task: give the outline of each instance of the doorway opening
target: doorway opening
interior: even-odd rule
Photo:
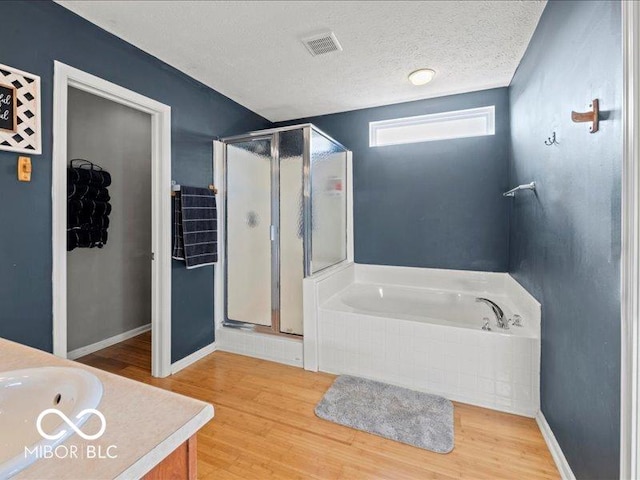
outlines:
[[[94,76],[56,61],[54,84],[54,142],[52,191],[53,207],[53,291],[54,295],[53,338],[54,354],[66,358],[77,358],[151,330],[151,374],[159,378],[171,373],[171,351],[170,214],[170,107]],[[77,248],[67,253],[67,247],[76,246],[77,242],[68,243],[68,228],[76,225],[68,219],[68,187],[74,187],[67,179],[67,171],[73,158],[87,160],[109,172],[112,181],[107,190],[110,206],[106,242],[102,248]],[[74,166],[92,167],[82,162],[74,162]]]
[[[151,118],[149,114],[69,86],[68,93],[67,146],[70,172],[83,177],[76,180],[73,174],[68,179],[67,232],[67,357],[73,360],[151,330]],[[150,366],[150,358],[144,358],[140,366]],[[99,186],[106,181],[109,186]],[[84,177],[93,176],[93,180]]]

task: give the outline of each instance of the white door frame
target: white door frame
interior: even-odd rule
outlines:
[[[217,215],[218,241],[217,245],[218,249],[218,261],[215,265],[214,270],[214,331],[222,327],[224,321],[225,301],[225,265],[226,261],[225,254],[226,249],[225,242],[226,235],[225,230],[226,206],[225,201],[226,195],[225,174],[224,168],[225,164],[224,158],[226,154],[226,149],[225,144],[221,141],[217,140],[213,142],[213,166],[214,184],[218,187]],[[217,339],[218,332],[215,333]]]
[[[67,206],[67,126],[68,88],[72,87],[138,110],[150,114],[152,121],[152,314],[152,375],[156,377],[167,377],[171,372],[171,200],[171,107],[60,62],[54,61],[53,135],[52,180],[53,314],[53,353],[63,358],[67,358],[67,254],[66,250]]]
[[[640,418],[639,378],[640,372],[639,344],[640,326],[640,128],[640,3],[622,0],[623,48],[623,154],[622,189],[621,307],[621,436],[620,473],[622,479],[635,479],[639,478]]]

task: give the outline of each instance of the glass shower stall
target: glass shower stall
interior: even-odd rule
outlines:
[[[306,124],[253,132],[243,135],[225,138],[224,176],[225,208],[225,304],[224,325],[268,333],[303,336],[303,279],[347,259],[347,149],[311,124]]]

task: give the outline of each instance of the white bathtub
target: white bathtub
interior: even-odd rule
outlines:
[[[531,323],[523,321],[522,327],[511,327],[507,330],[499,329],[496,324],[495,314],[487,304],[477,302],[478,295],[485,295],[481,293],[472,294],[461,292],[403,286],[368,283],[359,283],[348,286],[323,306],[327,308],[352,313],[361,313],[378,317],[399,319],[461,328],[482,329],[486,319],[489,319],[491,331],[512,335],[536,337]],[[498,304],[502,309],[506,318],[512,319],[515,314],[520,314],[507,295],[495,294],[488,294],[490,300]]]
[[[305,307],[313,300],[313,308],[305,308],[305,369],[314,362],[307,362],[306,347],[314,341],[317,351],[317,369],[331,373],[357,375],[442,395],[450,399],[532,417],[539,411],[540,305],[521,286],[507,274],[361,265],[351,265],[308,281],[306,286]],[[494,313],[486,304],[476,302],[477,297],[488,298],[500,306],[507,319],[518,313],[522,318],[522,327],[512,326],[507,330],[498,328]],[[491,331],[482,330],[485,318],[489,319]],[[315,332],[315,338],[307,339],[309,330]]]

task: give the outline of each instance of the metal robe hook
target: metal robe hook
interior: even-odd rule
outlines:
[[[554,131],[551,137],[547,137],[549,138],[543,143],[548,146],[555,145],[553,144],[559,145],[559,142],[557,142],[556,137],[556,132]]]

